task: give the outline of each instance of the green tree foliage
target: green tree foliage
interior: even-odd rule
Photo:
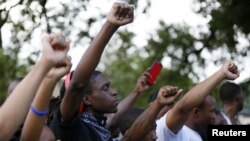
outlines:
[[[92,39],[95,34],[90,32],[96,29],[100,27],[99,23],[106,17],[106,13],[97,8],[94,8],[100,11],[98,13],[93,15],[89,14],[85,14],[92,8],[90,3],[93,1],[87,0],[71,0],[70,3],[65,3],[62,1],[52,1],[59,3],[55,6],[51,6],[52,0],[25,0],[7,1],[5,0],[0,2],[0,50],[1,48],[0,64],[1,72],[5,75],[1,79],[1,86],[0,100],[2,100],[5,95],[7,87],[9,81],[16,78],[20,76],[24,76],[26,73],[35,62],[38,58],[39,51],[31,47],[38,47],[38,43],[32,43],[31,39],[40,36],[41,32],[47,33],[56,32],[60,31],[67,36],[74,36],[73,46],[87,46]],[[29,50],[35,50],[24,59],[20,59],[20,53],[25,46]],[[144,14],[147,11],[151,4],[150,0],[146,1],[147,5],[143,9]],[[127,2],[133,4],[137,7],[138,0],[127,0]],[[11,37],[9,41],[3,41],[3,37],[10,34]],[[10,31],[7,35],[5,32],[7,27]]]
[[[74,29],[73,21],[80,11],[86,11],[86,7],[89,1],[87,0],[79,1],[81,0],[73,0],[70,6],[63,3],[59,3],[56,7],[48,7],[49,0],[19,0],[15,1],[4,1],[0,3],[0,44],[1,53],[0,60],[0,65],[1,71],[4,75],[1,79],[1,86],[0,101],[5,97],[7,88],[9,81],[21,76],[24,76],[29,69],[35,62],[38,58],[39,51],[31,47],[37,47],[38,43],[31,43],[31,39],[36,36],[39,36],[39,31],[47,33],[55,32],[59,30],[63,32],[66,35],[70,35],[72,30]],[[22,50],[23,46],[29,46],[29,50],[34,50],[28,57],[24,59],[20,59],[19,55]],[[4,33],[4,28],[9,28],[11,32],[11,36],[10,40],[7,44],[3,44],[3,40],[2,40],[6,33]],[[82,34],[83,32],[87,33],[88,27],[81,29],[76,31],[78,31],[77,35],[79,35],[79,41],[83,38],[90,38],[89,34]],[[83,21],[83,26],[90,26],[95,22],[95,18],[89,18]]]
[[[250,89],[250,79],[248,79],[246,80],[240,84],[243,91],[244,97],[244,105],[250,106],[249,102],[250,104],[250,95],[249,97]]]
[[[200,80],[199,75],[195,69],[199,67],[199,71],[204,71],[205,66],[210,63],[214,63],[221,64],[226,59],[233,59],[240,64],[244,61],[245,57],[249,55],[249,44],[239,47],[239,38],[243,38],[249,43],[249,33],[250,29],[249,18],[250,11],[248,7],[250,2],[247,0],[226,0],[228,1],[220,0],[197,0],[194,4],[199,6],[197,13],[206,17],[209,21],[207,25],[210,32],[205,32],[197,28],[194,35],[193,29],[185,24],[177,25],[168,25],[162,21],[160,21],[160,26],[156,32],[151,35],[147,45],[143,48],[134,48],[133,40],[133,34],[128,32],[126,37],[124,32],[119,34],[123,42],[117,42],[111,45],[116,45],[112,51],[107,53],[109,57],[106,62],[107,69],[105,71],[115,83],[114,83],[119,89],[122,96],[126,95],[133,87],[136,82],[136,80],[139,76],[154,60],[167,59],[171,60],[171,67],[163,70],[156,85],[155,85],[153,89],[158,89],[161,85],[168,84],[179,86],[187,90],[196,82]],[[215,51],[220,51],[220,55],[214,56],[211,60],[207,60],[201,54],[205,52],[213,55]],[[218,99],[218,92],[219,86],[213,92]],[[145,105],[145,98],[142,98],[144,102]],[[244,65],[240,67],[244,69]],[[131,45],[133,48],[129,48]]]
[[[198,0],[200,6],[197,12],[200,13],[206,17],[208,17],[211,19],[208,24],[209,30],[209,34],[206,35],[207,45],[208,46],[212,49],[220,47],[226,47],[228,51],[232,56],[233,57],[238,59],[239,55],[244,56],[248,56],[250,47],[249,44],[240,49],[237,49],[237,45],[239,42],[239,37],[246,39],[249,43],[250,21],[248,17],[250,16],[250,8],[249,10],[250,1],[246,0]]]
[[[210,20],[208,24],[209,32],[205,34],[203,39],[206,43],[207,47],[211,49],[220,48],[224,48],[225,50],[221,57],[227,56],[227,53],[230,53],[231,57],[236,60],[239,64],[249,57],[250,53],[250,46],[249,42],[250,36],[249,37],[250,29],[250,19],[248,18],[250,15],[250,8],[249,10],[250,0],[197,0],[199,7],[196,11],[201,14],[205,17],[208,17]],[[245,104],[250,105],[248,101],[249,97],[248,93],[250,92],[248,86],[249,82],[242,82],[243,89],[246,95]],[[243,40],[247,43],[245,43],[239,47],[239,39]],[[242,66],[243,69],[248,66]]]
[[[22,65],[16,65],[20,62],[19,61],[17,58],[18,50],[20,49],[16,48],[13,48],[15,49],[10,49],[6,50],[0,49],[0,68],[1,66],[0,72],[1,76],[0,83],[0,90],[1,88],[0,95],[0,101],[2,101],[5,99],[7,92],[7,88],[10,81],[10,80],[14,80],[16,78],[20,76],[24,76],[26,73],[26,66]]]
[[[133,88],[138,77],[156,60],[162,60],[162,62],[168,62],[161,72],[155,85],[143,94],[137,105],[141,106],[145,106],[147,99],[152,92],[167,84],[181,87],[185,92],[200,80],[200,76],[204,70],[205,66],[211,63],[219,63],[226,58],[235,57],[237,61],[244,60],[244,56],[249,56],[249,44],[239,48],[237,47],[239,37],[243,38],[249,41],[249,7],[248,9],[249,2],[246,0],[196,0],[194,4],[198,6],[197,13],[202,14],[209,19],[208,26],[210,32],[204,32],[198,26],[195,30],[186,24],[170,25],[162,21],[156,31],[151,33],[145,47],[138,47],[134,40],[136,35],[133,31],[127,30],[120,30],[111,41],[99,67],[105,72],[110,79],[122,98],[126,96]],[[92,0],[71,0],[70,4],[57,1],[56,7],[50,6],[51,0],[18,0],[14,3],[9,1],[2,1],[0,4],[0,27],[1,31],[0,38],[0,61],[1,73],[5,75],[1,79],[1,98],[6,91],[7,84],[10,80],[25,74],[38,58],[38,52],[36,50],[26,58],[21,60],[18,57],[24,46],[37,46],[38,43],[32,43],[31,39],[37,36],[42,32],[47,32],[47,33],[59,31],[70,37],[74,37],[73,46],[87,46],[94,36],[100,26],[100,22],[104,19],[106,13],[97,8],[99,12],[96,13],[92,16],[88,15],[86,11],[90,11]],[[206,60],[202,54],[205,52],[212,53],[219,50],[225,51],[219,56],[213,57],[212,60]],[[11,38],[8,43],[3,44],[4,30],[8,25],[11,31]],[[136,15],[146,14],[150,7],[152,1],[146,0],[146,4]],[[139,7],[139,0],[126,0],[127,2]],[[15,12],[15,15],[19,15],[18,19],[12,16],[11,12]]]
[[[163,68],[163,69],[157,79],[156,84],[152,86],[149,90],[145,92],[138,101],[137,106],[145,106],[151,93],[158,90],[161,86],[168,85],[178,86],[186,91],[194,84],[188,75],[191,75],[192,69],[191,64],[194,63],[195,59],[189,59],[188,56],[196,53],[196,48],[189,46],[194,46],[195,39],[191,36],[188,33],[185,29],[178,29],[173,26],[168,26],[161,22],[161,27],[157,31],[156,35],[154,35],[149,39],[146,47],[142,48],[135,47],[132,41],[134,34],[130,32],[119,32],[119,37],[122,41],[111,43],[112,47],[112,50],[107,50],[106,55],[105,61],[105,66],[107,66],[107,69],[105,69],[105,73],[109,76],[115,88],[117,88],[119,94],[122,98],[129,94],[129,93],[134,87],[139,76],[156,60],[163,60],[166,58],[172,59],[172,63],[170,68]]]

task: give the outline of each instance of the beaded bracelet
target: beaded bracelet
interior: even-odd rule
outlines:
[[[40,111],[37,109],[31,104],[30,107],[31,110],[35,115],[40,116],[44,116],[48,114],[49,110],[50,109],[48,109],[44,111]]]

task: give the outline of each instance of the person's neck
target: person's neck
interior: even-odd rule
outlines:
[[[227,103],[223,105],[223,111],[230,119],[234,119],[237,114],[237,111],[234,105],[230,103]]]
[[[237,114],[238,112],[236,108],[237,107],[232,104],[226,104],[224,105],[223,106],[223,111],[229,118],[232,124],[235,125],[240,124],[237,118]]]
[[[188,119],[186,123],[184,124],[193,130],[197,132],[198,132],[197,129],[196,125],[194,121]]]

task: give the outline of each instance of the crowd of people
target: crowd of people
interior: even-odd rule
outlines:
[[[25,77],[17,79],[10,84],[7,98],[0,108],[1,113],[0,118],[0,141],[12,140],[33,141],[37,140],[48,141],[58,140],[65,141],[114,141],[118,140],[123,141],[185,141],[189,140],[198,141],[207,140],[207,126],[219,124],[225,125],[240,124],[237,118],[237,113],[243,109],[243,95],[240,86],[231,81],[227,81],[221,86],[219,95],[223,105],[222,109],[215,108],[217,107],[215,98],[212,94],[213,89],[225,80],[234,80],[239,77],[240,73],[236,65],[233,61],[229,60],[224,63],[221,68],[209,77],[196,85],[181,97],[182,93],[182,89],[175,86],[171,86],[167,84],[152,94],[147,109],[131,108],[141,93],[151,86],[146,82],[150,75],[150,67],[142,73],[130,94],[119,103],[116,89],[112,87],[112,84],[104,74],[96,69],[105,48],[107,44],[113,35],[120,27],[133,22],[134,18],[134,6],[126,3],[117,3],[116,1],[113,5],[105,21],[100,30],[82,56],[75,70],[70,72],[72,64],[71,59],[67,54],[70,49],[70,40],[58,32],[42,37],[42,45],[41,56],[32,69]],[[52,99],[53,90],[59,80],[64,77],[66,76],[58,97]]]

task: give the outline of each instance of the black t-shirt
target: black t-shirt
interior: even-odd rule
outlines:
[[[16,131],[10,140],[11,141],[20,141],[21,137],[21,133],[23,128],[24,123],[22,123]]]
[[[60,112],[60,105],[59,105],[56,110],[56,116],[53,120],[50,126],[50,127],[55,135],[57,140],[66,141],[102,141],[100,137],[97,133],[94,128],[93,128],[81,121],[81,120],[77,114],[74,119],[70,122],[64,123],[66,122],[62,122],[62,120]],[[112,141],[112,139],[109,140]]]

